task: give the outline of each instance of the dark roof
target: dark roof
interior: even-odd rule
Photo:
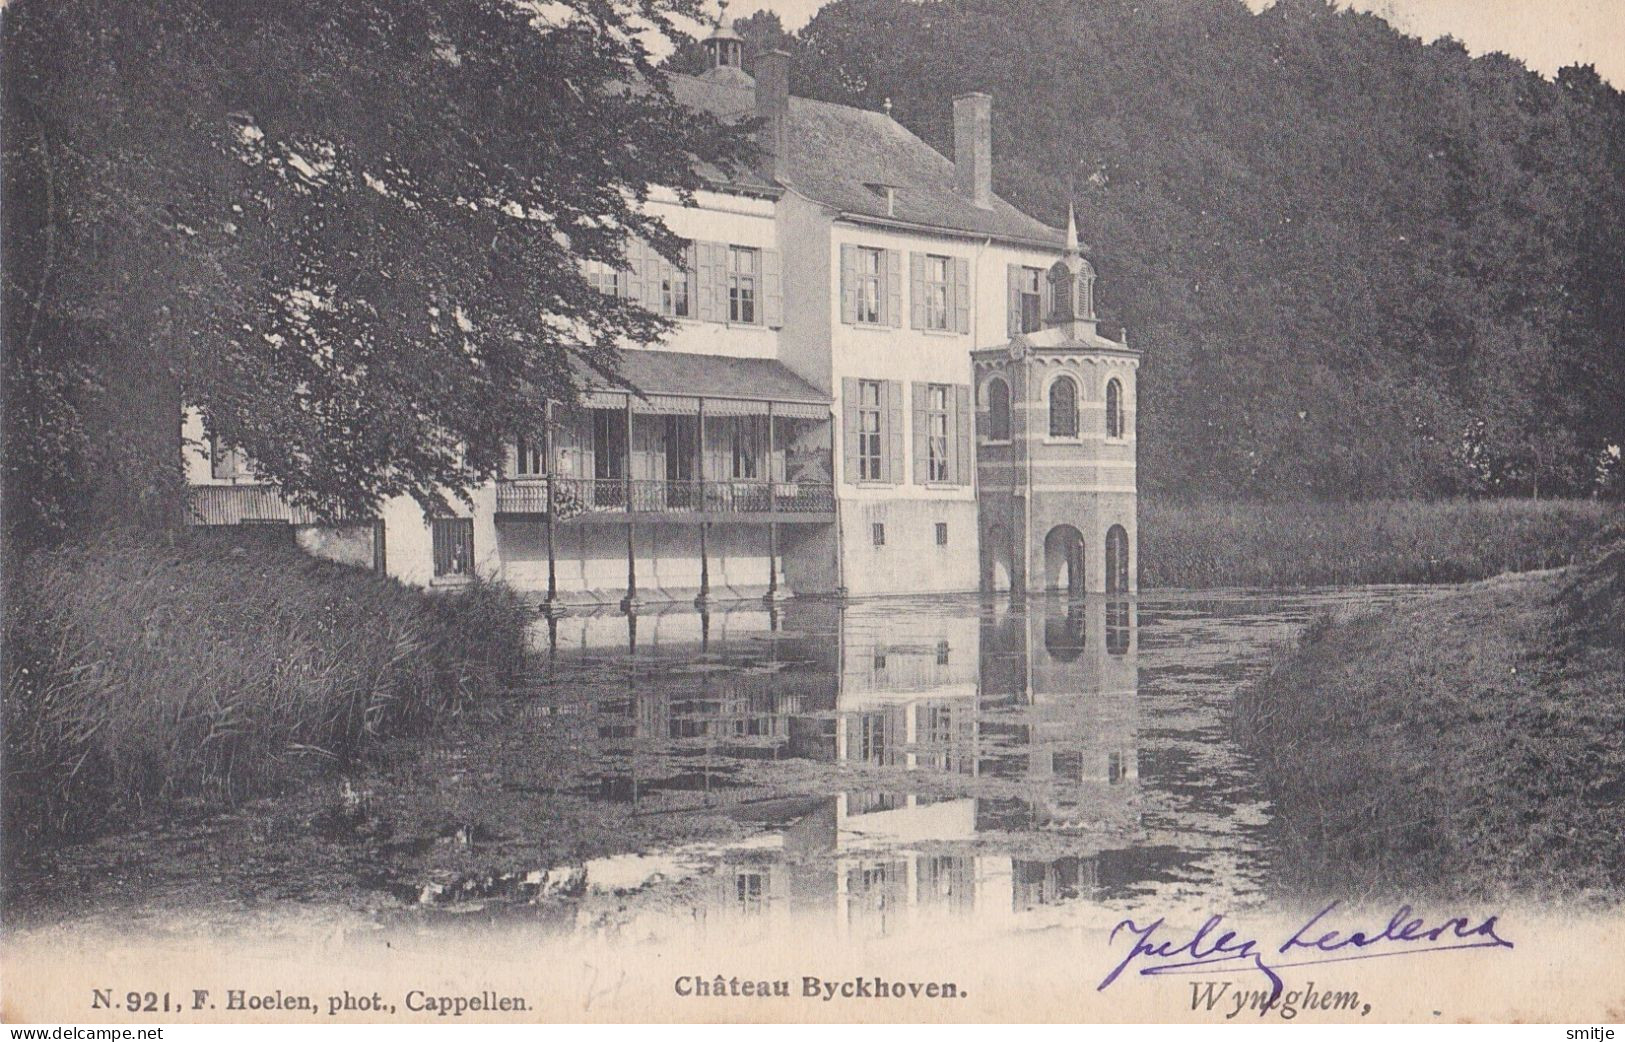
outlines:
[[[789,187],[848,216],[1058,246],[1062,235],[995,195],[990,209],[979,208],[957,190],[953,163],[889,116],[882,113],[792,96],[789,100],[788,154],[784,179]],[[672,90],[680,103],[710,112],[725,120],[749,118],[756,112],[753,88],[708,78],[671,75]],[[752,173],[731,179],[741,188],[770,191],[774,186]],[[885,196],[871,189],[868,184],[896,186],[894,208],[888,215]],[[716,180],[716,171],[705,171]]]
[[[622,376],[641,393],[828,404],[831,399],[774,359],[729,357],[653,349],[636,349],[618,351]],[[590,382],[601,386],[605,382],[599,377]]]

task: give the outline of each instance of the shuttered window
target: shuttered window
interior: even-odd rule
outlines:
[[[883,417],[882,384],[877,381],[859,381],[858,421],[857,435],[858,439],[859,479],[866,481],[884,481]]]
[[[667,317],[680,318],[694,317],[693,286],[694,274],[694,244],[688,242],[683,249],[684,264],[680,267],[655,254],[649,262],[654,265],[658,283],[651,309]]]
[[[760,271],[759,251],[752,248],[734,246],[729,249],[728,284],[728,322],[754,324],[759,321],[758,302]]]
[[[860,247],[857,252],[857,312],[855,321],[860,323],[881,324],[883,316],[884,286],[884,250]]]
[[[779,251],[717,242],[702,242],[690,244],[691,270],[668,288],[663,278],[657,283],[662,313],[678,317],[693,317],[712,322],[763,325],[778,329],[783,323],[782,259]],[[673,311],[664,310],[668,291],[673,297]],[[685,305],[686,311],[676,309]]]
[[[927,452],[928,480],[935,482],[947,482],[950,478],[950,428],[949,399],[950,387],[934,384],[927,387],[927,431],[928,437]]]
[[[924,258],[923,301],[924,329],[946,331],[950,328],[952,301],[952,261],[947,256],[928,255]]]
[[[917,384],[913,384],[913,454],[914,482],[918,484],[970,484],[970,472],[974,462],[970,447],[971,422],[969,385]]]
[[[968,260],[940,255],[912,253],[910,257],[910,300],[911,328],[931,331],[969,333],[970,276]]]
[[[850,483],[867,482],[899,483],[903,480],[904,458],[902,383],[897,381],[869,380],[848,377],[842,381],[844,479]]]
[[[1118,379],[1113,378],[1108,381],[1106,388],[1106,433],[1109,438],[1117,439],[1125,437],[1125,427],[1122,398],[1122,384]]]
[[[841,248],[841,317],[843,323],[850,324],[902,326],[902,256],[900,251],[844,244]]]
[[[436,518],[431,521],[434,572],[435,578],[464,577],[473,575],[473,521],[467,518]]]

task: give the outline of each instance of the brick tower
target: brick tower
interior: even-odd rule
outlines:
[[[977,399],[977,467],[982,589],[1024,593],[1131,593],[1137,589],[1136,379],[1141,352],[1099,334],[1094,304],[1095,273],[1079,244],[1074,216],[1070,212],[1065,254],[1044,274],[1042,319],[1001,346],[972,352]],[[1012,273],[1012,298],[1021,293]]]

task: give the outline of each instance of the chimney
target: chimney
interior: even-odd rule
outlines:
[[[991,177],[992,150],[991,145],[991,119],[992,97],[980,92],[961,95],[954,100],[954,161],[957,189],[978,207],[990,208],[992,204]]]
[[[755,94],[756,116],[764,122],[757,141],[763,152],[760,171],[768,181],[783,181],[787,177],[789,97],[788,81],[790,55],[782,50],[771,50],[758,55],[755,60]]]

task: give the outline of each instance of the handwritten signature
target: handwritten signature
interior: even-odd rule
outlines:
[[[1224,915],[1213,915],[1191,936],[1169,932],[1162,917],[1141,926],[1131,919],[1121,920],[1113,929],[1107,942],[1116,945],[1119,934],[1133,935],[1130,951],[1102,980],[1096,990],[1106,990],[1136,961],[1141,976],[1209,973],[1238,968],[1263,973],[1271,982],[1270,1003],[1278,1000],[1285,985],[1277,971],[1297,966],[1475,948],[1513,948],[1514,944],[1497,934],[1498,916],[1490,916],[1479,921],[1457,915],[1433,926],[1403,904],[1382,929],[1346,931],[1331,927],[1330,917],[1340,903],[1335,901],[1321,909],[1273,952],[1255,938],[1245,937],[1223,926]]]

